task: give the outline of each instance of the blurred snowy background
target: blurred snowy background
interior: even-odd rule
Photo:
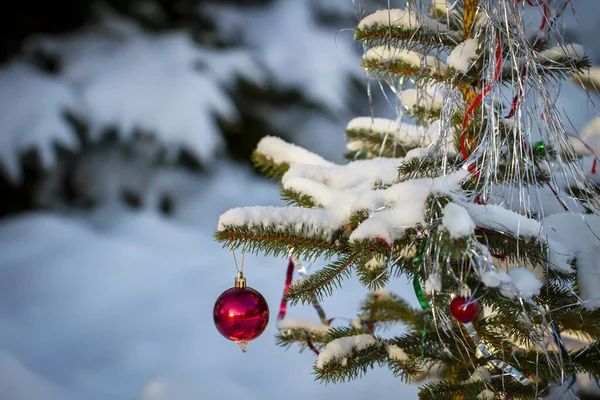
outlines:
[[[366,83],[358,63],[361,50],[352,43],[352,29],[365,6],[354,0],[247,0],[211,1],[115,0],[100,2],[76,0],[65,2],[22,1],[0,16],[4,31],[0,54],[0,367],[0,400],[108,399],[163,400],[212,399],[345,399],[415,397],[414,388],[401,384],[386,371],[375,370],[359,381],[330,387],[312,381],[313,354],[280,349],[274,345],[275,311],[280,299],[287,261],[246,256],[248,284],[264,293],[273,314],[267,331],[242,355],[235,344],[222,338],[213,326],[211,311],[217,296],[234,283],[234,258],[211,239],[219,214],[234,206],[280,204],[277,185],[254,172],[247,159],[261,136],[277,134],[335,161],[343,162],[343,130],[350,117],[369,114]],[[595,64],[600,63],[600,47],[596,42],[600,5],[596,0],[575,0],[577,15],[567,12],[565,21],[568,38],[583,44]],[[577,131],[597,114],[583,91],[570,82],[561,89],[560,102]],[[341,324],[353,317],[364,292],[355,281],[322,305]],[[394,110],[384,100],[375,100],[376,113],[382,117]],[[401,282],[389,288],[412,299],[410,287]],[[312,309],[295,307],[288,314],[314,318]]]

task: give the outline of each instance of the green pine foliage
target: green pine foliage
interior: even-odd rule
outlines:
[[[445,210],[456,203],[456,193],[432,187],[423,202],[423,221],[397,228],[390,234],[391,240],[367,236],[354,237],[380,209],[354,209],[341,221],[331,222],[334,234],[305,222],[301,227],[291,219],[273,224],[261,223],[224,224],[216,233],[216,238],[229,248],[276,256],[289,254],[291,248],[295,257],[312,260],[321,257],[328,260],[326,266],[290,285],[287,297],[293,304],[310,304],[343,289],[343,282],[355,273],[362,285],[371,290],[350,327],[330,327],[329,330],[315,331],[302,326],[284,329],[277,336],[277,342],[285,348],[297,344],[302,352],[308,348],[319,355],[314,372],[318,381],[336,383],[359,378],[376,366],[388,368],[394,376],[407,383],[421,382],[419,399],[535,399],[548,396],[552,387],[566,382],[565,387],[574,375],[587,374],[596,379],[600,376],[600,311],[580,306],[576,278],[577,258],[566,257],[562,266],[549,241],[535,231],[502,229],[495,224],[475,226],[467,236],[452,233],[444,222]],[[385,199],[381,208],[385,212],[393,207],[387,196],[397,185],[431,182],[466,169],[460,142],[471,155],[493,131],[500,144],[518,139],[513,125],[499,116],[506,114],[496,104],[483,102],[475,108],[467,124],[462,119],[478,93],[484,91],[484,73],[494,66],[493,55],[480,53],[479,58],[467,72],[423,68],[400,58],[389,59],[364,56],[361,62],[370,76],[390,82],[412,81],[418,89],[437,82],[460,91],[464,99],[445,111],[432,111],[416,107],[408,111],[420,126],[442,116],[450,123],[448,138],[455,151],[440,151],[409,157],[406,155],[422,146],[404,142],[396,133],[354,125],[345,131],[348,142],[361,144],[360,148],[353,146],[348,158],[362,161],[382,159],[401,159],[395,180],[366,179],[370,195]],[[458,6],[447,15],[438,8],[431,8],[431,17],[448,24],[451,34],[404,26],[359,26],[354,36],[368,49],[379,45],[433,56],[452,49],[471,35],[485,9],[507,0],[458,0]],[[515,145],[500,152],[492,176],[495,186],[516,181],[528,189],[550,184],[549,173],[538,166],[552,161],[560,162],[552,143],[538,145],[533,151]],[[482,283],[481,271],[490,266],[504,272],[514,264],[538,273],[542,285],[537,295],[524,296],[507,293],[500,286]],[[306,213],[344,206],[343,201],[331,203],[307,186],[300,190],[287,183],[282,186],[282,196],[293,208],[283,209],[291,215],[303,209]],[[560,57],[552,61],[539,61],[535,72],[547,85],[577,73],[589,66],[587,58]],[[467,211],[472,216],[484,210],[487,183],[481,179],[479,169],[486,166],[480,161],[459,184],[460,197],[473,204]],[[455,296],[475,296],[481,311],[470,325],[453,320],[448,306]],[[264,147],[252,156],[257,168],[278,179],[295,167],[296,160],[276,163]],[[401,275],[413,282],[421,307],[416,309],[398,295],[382,290]],[[325,167],[310,184],[335,185],[338,184],[329,176],[326,167],[343,172],[344,166]],[[498,83],[511,88],[519,84],[510,68],[498,74]],[[331,356],[332,343],[354,343],[345,354]],[[582,345],[576,348],[565,346],[561,333],[581,340]],[[510,35],[507,32],[499,51],[510,60]],[[520,216],[524,223],[540,217],[533,211]],[[405,333],[398,336],[387,335],[396,326],[403,326]],[[550,46],[541,40],[531,44],[539,52]],[[487,371],[487,376],[480,376],[478,371]]]

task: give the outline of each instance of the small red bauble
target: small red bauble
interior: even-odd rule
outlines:
[[[451,301],[450,306],[450,313],[453,318],[458,321],[464,323],[469,323],[473,321],[477,316],[479,312],[479,305],[474,301],[470,300],[466,298],[457,296]]]
[[[261,294],[256,290],[246,286],[244,277],[239,276],[236,280],[235,287],[229,289],[222,293],[216,301],[213,311],[214,322],[217,329],[224,337],[238,343],[244,353],[248,341],[255,339],[261,335],[265,330],[269,320],[269,310],[267,302]]]

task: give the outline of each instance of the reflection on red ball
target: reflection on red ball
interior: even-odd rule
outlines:
[[[453,318],[458,321],[464,323],[468,323],[473,321],[477,316],[479,312],[479,307],[478,303],[472,300],[462,297],[457,296],[451,301],[450,306],[450,313]]]
[[[215,304],[213,312],[214,323],[218,331],[225,337],[230,340],[238,342],[244,342],[252,340],[260,336],[265,330],[269,320],[269,310],[267,302],[259,292],[249,287],[242,288],[232,288],[227,290],[220,295]]]

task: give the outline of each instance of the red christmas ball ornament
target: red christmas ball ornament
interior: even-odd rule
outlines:
[[[464,323],[469,323],[473,321],[477,316],[479,312],[479,306],[477,302],[468,299],[463,297],[457,296],[451,301],[450,306],[450,313],[453,318],[458,321]]]
[[[213,317],[216,328],[225,338],[238,343],[242,352],[245,352],[248,341],[255,339],[261,335],[265,330],[269,320],[269,310],[267,302],[259,292],[252,288],[246,286],[246,281],[241,272],[235,281],[235,286],[222,293],[216,301],[213,310]]]

